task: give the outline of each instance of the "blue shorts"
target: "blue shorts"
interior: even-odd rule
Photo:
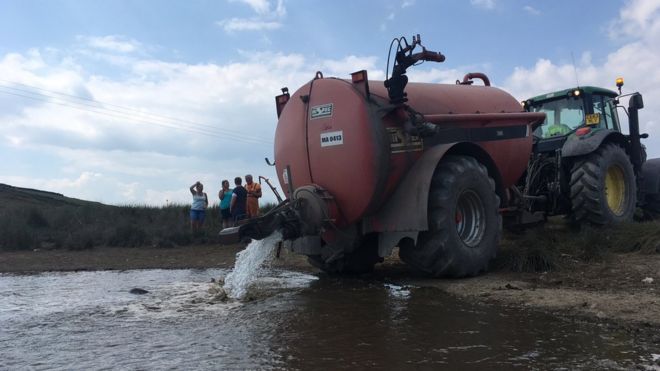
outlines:
[[[190,217],[191,221],[198,221],[203,223],[205,219],[205,210],[192,210],[191,208],[190,213]]]

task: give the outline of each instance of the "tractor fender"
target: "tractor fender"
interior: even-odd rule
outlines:
[[[648,195],[655,195],[660,193],[660,158],[654,158],[646,161],[642,166],[642,171],[641,169],[643,180],[640,186],[643,194]]]
[[[562,147],[562,157],[572,157],[586,155],[596,151],[604,141],[619,143],[624,149],[628,150],[627,140],[624,135],[617,131],[606,129],[602,129],[600,130],[596,130],[583,136],[578,136],[574,134],[570,135]]]

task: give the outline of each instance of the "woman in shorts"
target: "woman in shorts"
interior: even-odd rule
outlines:
[[[208,205],[208,201],[207,194],[203,190],[203,186],[201,182],[198,181],[190,187],[190,191],[192,195],[193,199],[190,213],[191,227],[191,231],[194,233],[200,231],[204,223],[205,217],[205,212]]]

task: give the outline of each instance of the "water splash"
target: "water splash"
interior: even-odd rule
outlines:
[[[238,253],[234,268],[225,278],[224,284],[223,288],[229,297],[235,299],[241,299],[247,294],[249,285],[259,276],[261,264],[269,258],[272,258],[278,242],[282,241],[282,237],[279,232],[275,232],[262,240],[254,240],[248,245],[246,249]]]

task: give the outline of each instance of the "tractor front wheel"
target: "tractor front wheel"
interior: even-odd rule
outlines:
[[[595,225],[604,225],[632,221],[636,206],[636,182],[633,167],[628,156],[623,148],[613,143],[606,143],[594,152],[575,163],[571,173],[570,190],[573,219],[579,223],[584,222]]]
[[[410,243],[402,243],[399,250],[400,259],[423,273],[436,277],[440,276],[453,277],[473,276],[486,269],[490,260],[495,256],[501,234],[502,220],[499,211],[499,198],[495,191],[495,182],[489,176],[486,168],[471,156],[448,156],[439,163],[434,173],[429,194],[428,209],[429,230],[419,234],[417,244]]]

